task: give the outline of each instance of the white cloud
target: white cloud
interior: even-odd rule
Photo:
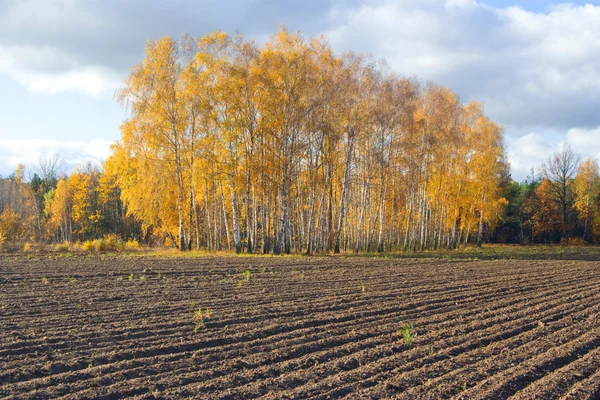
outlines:
[[[530,172],[532,168],[536,171],[539,171],[539,167],[555,150],[556,145],[548,143],[547,139],[544,139],[543,135],[536,133],[530,133],[513,141],[508,149],[508,157],[511,167],[513,179],[520,181],[524,179]]]
[[[589,158],[595,159],[600,162],[600,127],[593,129],[573,128],[569,129],[565,137],[561,140],[553,140],[546,135],[537,132],[533,132],[520,137],[511,142],[507,151],[513,178],[519,181],[523,180],[530,172],[532,168],[539,174],[541,164],[549,158],[554,153],[558,151],[567,144],[571,147],[573,151],[580,155],[582,161]]]
[[[563,4],[538,12],[528,11],[520,7],[496,8],[485,5],[485,1],[459,0],[371,0],[352,8],[338,7],[330,15],[335,24],[326,34],[336,49],[363,51],[387,60],[391,67],[402,74],[435,81],[457,91],[465,102],[472,99],[481,101],[490,117],[507,127],[508,155],[514,179],[523,180],[533,167],[537,171],[541,163],[566,142],[584,157],[600,157],[600,128],[592,129],[600,124],[600,6]]]
[[[446,9],[452,8],[453,7],[457,7],[462,8],[471,7],[476,5],[476,1],[474,0],[446,0],[446,4],[445,5]]]
[[[57,48],[45,47],[38,48],[30,46],[0,46],[0,71],[9,75],[22,85],[32,92],[50,94],[66,91],[78,91],[97,96],[104,92],[113,91],[119,86],[120,78],[116,73],[107,68],[88,65],[79,65],[73,57]]]
[[[75,167],[84,165],[89,162],[96,165],[100,165],[110,154],[110,146],[113,142],[99,139],[95,139],[88,141],[62,141],[47,139],[30,139],[26,140],[12,139],[0,139],[0,173],[5,176],[13,172],[20,163],[29,168],[34,168],[39,162],[41,155],[48,154],[58,153],[61,157],[68,171],[72,171]]]
[[[465,102],[472,99],[481,101],[490,117],[507,127],[507,141],[514,178],[522,178],[562,144],[568,142],[585,156],[598,154],[598,128],[600,120],[600,6],[589,5],[561,4],[539,11],[529,11],[521,7],[498,8],[486,5],[484,0],[360,0],[325,2],[318,0],[307,0],[297,4],[293,2],[214,0],[191,2],[144,0],[119,1],[39,0],[0,0],[0,73],[7,74],[31,91],[50,94],[65,91],[77,91],[93,95],[109,92],[120,85],[129,68],[142,57],[144,41],[169,34],[176,37],[185,30],[197,36],[218,28],[231,32],[237,29],[260,41],[273,33],[281,22],[308,35],[323,33],[337,51],[362,51],[387,60],[391,67],[401,74],[435,81],[456,91]]]
[[[568,131],[566,140],[575,152],[581,153],[584,158],[594,157],[600,162],[600,127],[593,129],[589,129],[573,128]]]
[[[372,0],[353,8],[338,7],[331,14],[335,24],[326,34],[336,49],[364,51],[388,60],[389,64],[400,73],[438,82],[458,92],[465,101],[472,99],[481,101],[492,118],[505,125],[561,127],[565,130],[573,126],[598,126],[600,122],[600,6],[567,4],[554,7],[546,11],[534,12],[517,7],[502,9],[469,0]]]

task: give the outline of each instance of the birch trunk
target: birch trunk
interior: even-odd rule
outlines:
[[[350,177],[350,170],[351,166],[353,149],[354,145],[354,139],[355,133],[351,133],[349,136],[348,150],[347,150],[345,166],[344,177],[342,188],[340,208],[340,212],[336,234],[335,241],[334,253],[339,255],[340,251],[340,241],[341,233],[343,228],[346,211],[346,206],[348,189]]]

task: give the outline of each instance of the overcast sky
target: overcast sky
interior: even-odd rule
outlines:
[[[114,92],[122,83],[133,65],[142,59],[145,41],[168,35],[179,37],[184,31],[196,37],[217,29],[232,33],[238,31],[261,42],[274,35],[280,23],[309,37],[323,33],[337,52],[349,50],[369,53],[388,62],[398,73],[447,86],[459,94],[462,101],[480,100],[490,118],[505,126],[507,149],[514,179],[521,180],[562,144],[567,143],[584,157],[600,157],[600,7],[597,2],[562,2],[539,0],[516,1],[508,0],[293,0],[215,0],[193,1],[167,0],[0,0],[0,175],[7,176],[20,162],[34,166],[42,153],[61,152],[69,169],[79,163],[106,159],[111,142],[119,139],[119,126],[127,115],[113,99]]]

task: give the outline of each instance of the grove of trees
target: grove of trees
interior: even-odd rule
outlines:
[[[545,164],[542,175],[521,183],[511,182],[504,150],[502,127],[487,119],[479,102],[461,103],[454,92],[434,84],[421,85],[417,80],[399,77],[380,62],[353,53],[335,54],[323,38],[307,39],[282,27],[270,41],[261,46],[240,36],[231,37],[219,31],[197,39],[185,36],[178,42],[168,37],[147,43],[144,60],[135,66],[116,98],[129,110],[129,118],[121,125],[121,139],[112,146],[112,153],[100,170],[89,166],[77,169],[69,177],[37,173],[26,183],[21,168],[0,183],[0,237],[7,241],[79,241],[110,234],[187,249],[231,249],[238,252],[265,253],[420,250],[457,247],[461,243],[481,243],[485,240],[520,243],[568,241],[570,235],[591,242],[600,239],[598,165],[590,159],[582,164],[568,148]]]

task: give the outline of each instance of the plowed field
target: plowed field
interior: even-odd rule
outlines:
[[[466,398],[600,398],[600,263],[592,261],[458,261],[354,258],[153,258],[43,257],[35,259],[0,257],[0,397],[21,399],[92,398],[259,398],[281,399],[304,398]],[[404,324],[412,324],[417,335],[409,346],[398,333]],[[199,307],[203,318],[193,318]]]

